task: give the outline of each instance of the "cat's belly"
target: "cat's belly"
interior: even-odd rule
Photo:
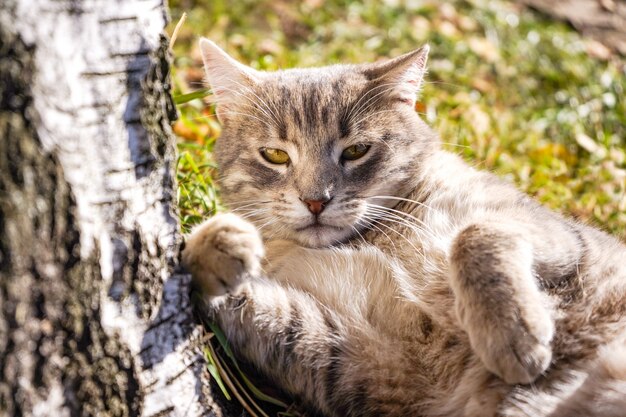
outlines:
[[[353,319],[365,320],[370,326],[404,340],[415,333],[414,325],[419,327],[422,317],[430,316],[430,320],[443,324],[448,328],[453,320],[453,297],[445,277],[446,265],[442,262],[436,266],[433,262],[422,264],[417,262],[407,263],[404,259],[410,259],[410,255],[404,257],[398,252],[390,254],[374,246],[357,248],[309,249],[299,247],[293,248],[275,264],[271,259],[266,262],[276,266],[268,273],[273,279],[311,294],[326,307]],[[431,274],[430,278],[424,279],[425,274]],[[433,314],[429,310],[438,312]]]
[[[272,277],[288,286],[297,288],[312,295],[326,308],[333,310],[344,322],[342,339],[350,356],[350,370],[358,380],[364,380],[378,389],[370,392],[371,399],[384,408],[393,398],[394,410],[380,410],[381,415],[433,415],[460,416],[472,397],[478,395],[482,398],[501,397],[500,393],[490,394],[493,378],[474,354],[464,332],[460,330],[454,318],[452,294],[446,280],[441,273],[445,264],[430,271],[437,272],[427,284],[413,275],[429,271],[415,263],[415,270],[409,273],[399,257],[392,256],[375,247],[355,249],[350,248],[326,250],[297,249],[281,260],[281,267],[272,272]],[[477,416],[490,417],[490,412],[484,406]]]

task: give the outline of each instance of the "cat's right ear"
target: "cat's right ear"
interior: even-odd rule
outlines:
[[[418,49],[395,58],[381,63],[370,64],[365,66],[364,73],[374,86],[386,86],[388,92],[409,105],[414,106],[418,95],[422,87],[427,68],[426,66],[429,52],[429,46],[425,45]]]
[[[213,42],[205,38],[200,38],[200,49],[204,65],[207,83],[211,90],[212,94],[212,100],[217,104],[216,111],[219,120],[223,122],[228,118],[229,112],[238,101],[246,100],[245,95],[260,79],[261,73],[240,63],[231,57]]]

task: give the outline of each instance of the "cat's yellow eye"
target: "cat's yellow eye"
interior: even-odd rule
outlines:
[[[362,157],[367,153],[370,148],[370,145],[364,144],[357,144],[351,146],[344,149],[341,156],[343,160],[354,160],[358,159]]]
[[[264,159],[271,163],[276,164],[286,164],[290,159],[288,154],[284,151],[279,149],[271,148],[260,148],[260,152]]]

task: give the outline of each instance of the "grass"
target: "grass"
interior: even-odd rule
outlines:
[[[171,5],[174,25],[183,12],[189,13],[174,47],[174,94],[179,105],[180,118],[173,127],[179,138],[178,195],[182,228],[184,232],[209,215],[221,209],[211,150],[221,130],[213,109],[199,98],[206,94],[197,42],[199,36],[209,37],[242,62],[259,69],[272,70],[297,66],[316,66],[341,62],[365,62],[398,55],[427,43],[431,44],[430,74],[417,108],[438,132],[449,150],[460,154],[472,164],[493,171],[553,209],[595,225],[624,238],[626,233],[626,65],[621,58],[597,59],[597,45],[583,38],[565,24],[555,22],[508,2],[479,0],[444,2],[408,0],[364,1],[332,0],[278,1],[174,0]]]

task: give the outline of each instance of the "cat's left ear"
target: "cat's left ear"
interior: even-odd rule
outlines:
[[[414,106],[418,95],[421,90],[427,69],[426,65],[430,48],[427,44],[418,49],[395,58],[381,63],[371,64],[365,67],[364,73],[369,80],[374,84],[374,88],[389,89],[388,91],[400,100]]]

